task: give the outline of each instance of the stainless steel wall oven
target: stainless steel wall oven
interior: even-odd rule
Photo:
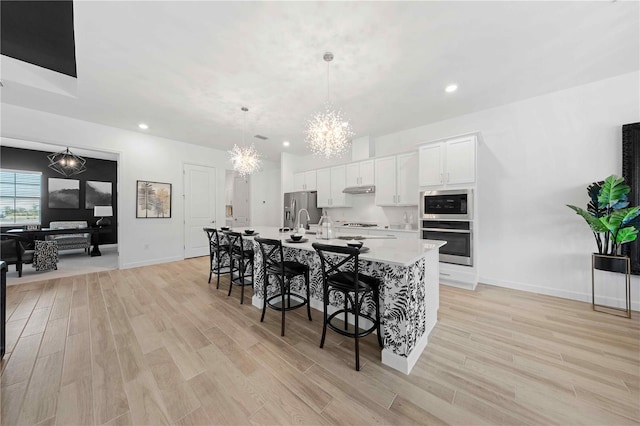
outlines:
[[[425,239],[440,240],[447,241],[447,244],[440,248],[440,262],[469,266],[473,266],[473,223],[469,221],[426,220],[421,220],[421,233],[420,238]]]

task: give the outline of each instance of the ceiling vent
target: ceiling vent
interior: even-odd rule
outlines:
[[[255,135],[254,137],[262,140],[267,140],[268,138],[268,137],[261,135],[257,134],[259,135]]]

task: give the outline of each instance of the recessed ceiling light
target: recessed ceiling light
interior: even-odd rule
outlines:
[[[285,141],[281,144],[285,147],[289,147],[290,146],[290,142],[289,141]]]
[[[445,89],[446,92],[449,93],[455,92],[458,88],[459,87],[455,84],[449,84]]]
[[[146,130],[150,127],[148,125],[144,123],[141,123],[137,126],[141,129]]]

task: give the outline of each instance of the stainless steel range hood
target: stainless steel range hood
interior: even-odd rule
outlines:
[[[375,185],[364,185],[362,186],[356,186],[348,187],[344,188],[342,192],[348,194],[368,194],[375,193]]]

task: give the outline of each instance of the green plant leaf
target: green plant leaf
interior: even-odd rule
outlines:
[[[637,238],[638,231],[639,230],[634,227],[627,227],[620,229],[617,235],[616,239],[616,243],[620,244],[633,241]]]
[[[599,206],[598,197],[600,193],[604,181],[598,181],[600,182],[595,182],[588,186],[587,190],[590,200],[587,206],[587,211],[592,215],[598,218],[606,215],[606,209]]]
[[[617,210],[607,216],[601,217],[600,220],[611,233],[615,234],[620,228],[625,226],[636,218],[640,213],[640,207],[632,207],[618,210]]]
[[[630,193],[630,187],[624,183],[624,178],[618,178],[614,175],[610,175],[603,183],[598,197],[598,207],[603,208],[614,209],[622,207],[620,203],[624,204],[627,199],[626,194]]]
[[[598,218],[594,216],[582,208],[571,205],[566,205],[570,208],[577,212],[576,213],[584,218],[594,232],[600,233],[601,232],[607,232],[608,229],[602,221]]]

